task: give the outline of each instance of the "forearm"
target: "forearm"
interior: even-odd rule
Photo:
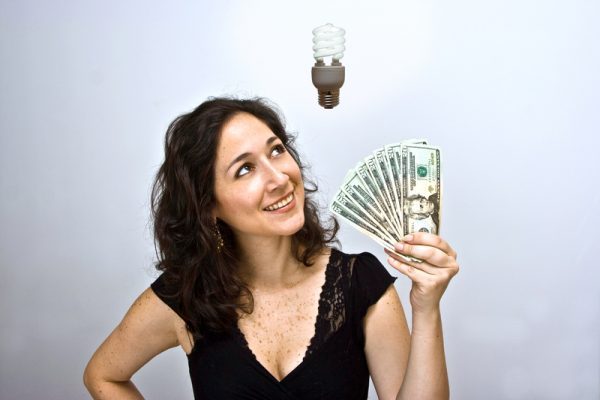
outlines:
[[[425,313],[413,312],[412,317],[412,323],[411,344],[408,365],[402,385],[397,396],[397,400],[406,399],[416,400],[435,399],[449,399],[449,386],[445,359],[442,326],[440,310],[438,308],[430,312]]]
[[[120,382],[99,381],[85,382],[86,387],[91,395],[93,399],[99,400],[106,399],[136,399],[134,400],[143,399],[143,397],[132,381]]]

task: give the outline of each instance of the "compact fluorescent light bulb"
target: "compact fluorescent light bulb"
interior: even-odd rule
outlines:
[[[315,64],[312,68],[312,81],[314,85],[318,90],[318,100],[320,105],[329,110],[339,104],[339,95],[340,89],[344,82],[345,76],[345,68],[340,61],[345,50],[344,39],[345,30],[329,23],[318,27],[313,30],[313,47]],[[332,56],[331,65],[325,65],[324,57]]]

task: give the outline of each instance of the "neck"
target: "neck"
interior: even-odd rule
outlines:
[[[278,289],[287,288],[294,285],[298,280],[303,269],[301,264],[292,253],[291,248],[292,240],[290,236],[282,236],[278,237],[238,237],[237,240],[240,252],[240,273],[242,277],[251,288],[270,289]]]

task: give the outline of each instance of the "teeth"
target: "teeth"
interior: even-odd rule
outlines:
[[[286,198],[285,199],[274,204],[265,208],[265,210],[269,211],[273,211],[281,208],[287,205],[292,201],[293,197],[293,193]]]

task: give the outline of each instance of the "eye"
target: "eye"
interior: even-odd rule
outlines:
[[[246,163],[247,164],[243,164],[236,172],[235,176],[236,178],[244,176],[252,170],[252,166],[250,164]]]
[[[272,147],[271,154],[273,156],[277,156],[286,152],[286,151],[285,147],[281,144],[278,144]]]

